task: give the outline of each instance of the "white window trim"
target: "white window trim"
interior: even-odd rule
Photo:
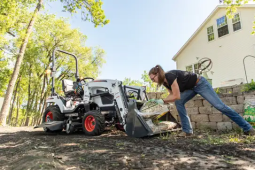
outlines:
[[[217,32],[218,37],[216,38],[221,38],[226,36],[230,34],[229,24],[228,19],[226,15],[224,15],[222,16],[217,18],[216,20]],[[217,19],[222,18],[224,16],[226,17],[227,21],[228,34],[222,35],[224,36],[219,37],[219,34],[218,29],[222,28],[222,27],[226,26],[226,25],[219,27],[218,27],[217,23]]]
[[[234,28],[233,25],[236,24],[231,21],[232,23],[232,29],[233,33],[240,31],[243,29],[242,23],[241,16],[240,12],[233,15],[239,14],[239,16],[240,20],[239,20],[241,27],[241,29],[234,31]],[[237,22],[236,21],[236,23],[237,23]]]
[[[186,67],[191,66],[192,66],[192,73],[195,73],[195,70],[194,65],[199,63],[197,62],[190,64],[185,66],[185,72],[186,70],[187,72]]]
[[[207,41],[209,42],[211,42],[215,40],[215,36],[214,29],[213,25],[209,26],[208,26],[206,30],[207,32]],[[213,40],[209,41],[208,36],[212,34],[214,34],[214,39]],[[208,29],[209,27],[213,27],[213,32],[209,34],[208,33]]]

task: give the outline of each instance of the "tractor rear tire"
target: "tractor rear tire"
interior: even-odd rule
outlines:
[[[83,118],[83,122],[82,124],[84,133],[89,136],[94,136],[101,135],[103,132],[105,128],[105,119],[104,115],[101,114],[100,111],[93,110],[86,113],[85,114]]]
[[[65,115],[61,114],[60,108],[59,110],[58,106],[54,105],[50,105],[52,106],[49,106],[46,108],[44,113],[42,122],[45,123],[43,122],[58,121],[62,121],[64,120],[64,116]],[[47,132],[52,132],[51,130],[47,129],[49,128],[44,128],[44,131]],[[60,130],[53,131],[54,132],[60,132],[64,129],[58,129]]]

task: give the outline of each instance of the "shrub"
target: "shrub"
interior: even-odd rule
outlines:
[[[242,90],[243,92],[254,91],[255,89],[255,83],[253,79],[251,79],[251,82],[244,85]]]

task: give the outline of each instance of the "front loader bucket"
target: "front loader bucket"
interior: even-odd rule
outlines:
[[[129,105],[127,117],[126,122],[126,128],[125,130],[127,135],[133,137],[137,137],[137,138],[155,135],[157,134],[164,133],[168,132],[181,130],[181,126],[171,114],[170,111],[168,111],[160,115],[157,116],[161,117],[157,119],[158,122],[162,121],[172,123],[175,125],[170,128],[161,130],[160,127],[155,124],[154,123],[150,118],[146,119],[142,116],[143,114],[137,108],[135,100],[130,100]]]
[[[51,131],[55,131],[58,130],[63,129],[64,121],[54,121],[50,122],[45,122],[37,126],[34,126],[34,128],[38,128],[42,127],[43,128],[47,128]]]

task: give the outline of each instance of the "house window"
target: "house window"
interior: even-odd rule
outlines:
[[[229,34],[229,32],[227,22],[227,18],[228,17],[224,16],[218,19],[217,20],[218,35],[218,37],[221,37],[225,35]]]
[[[193,72],[193,68],[192,65],[188,65],[190,66],[186,66],[186,71],[191,72]]]
[[[199,74],[198,63],[195,64],[187,66],[186,67],[186,71],[194,73]]]
[[[233,26],[233,30],[236,31],[241,29],[240,16],[239,14],[235,14],[234,18],[232,20]]]
[[[210,41],[214,40],[214,37],[213,26],[211,26],[207,28],[208,41]]]
[[[199,74],[199,72],[198,63],[196,64],[194,64],[194,73]]]

